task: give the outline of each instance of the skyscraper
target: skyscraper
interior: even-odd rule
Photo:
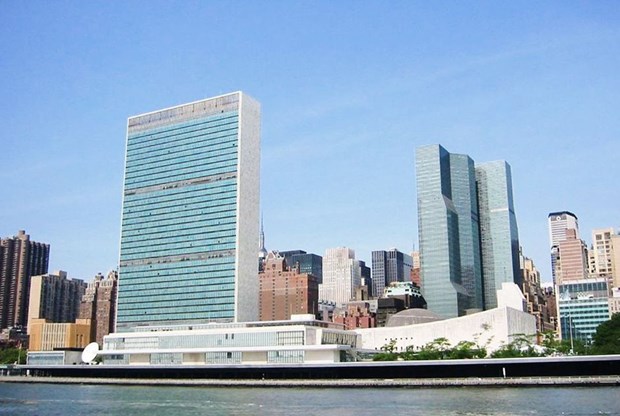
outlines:
[[[548,215],[548,228],[549,234],[552,275],[553,283],[556,284],[556,264],[558,257],[558,253],[559,243],[567,238],[567,234],[568,230],[575,230],[575,238],[579,239],[579,234],[578,219],[575,214],[567,211],[563,211],[559,212],[553,212]]]
[[[393,282],[401,282],[410,281],[411,271],[413,264],[413,259],[408,255],[401,252],[394,248],[386,251],[382,250],[372,251],[371,255],[372,259],[372,292],[376,298],[383,296],[384,288]]]
[[[464,315],[466,310],[476,303],[474,294],[463,286],[468,283],[464,277],[468,274],[463,272],[461,260],[468,248],[460,245],[459,218],[455,199],[460,201],[459,208],[463,209],[465,205],[464,200],[475,200],[475,189],[468,185],[462,188],[466,176],[468,184],[475,183],[475,175],[473,163],[464,163],[463,158],[459,158],[459,163],[451,164],[451,154],[440,145],[431,145],[418,148],[416,152],[416,170],[420,263],[422,290],[430,310],[445,317],[452,317]],[[483,284],[479,272],[470,283],[474,286]],[[478,257],[472,253],[469,257],[474,262]],[[456,172],[457,168],[463,168],[465,164],[465,172]],[[459,179],[458,183],[452,183],[452,176]],[[471,248],[479,247],[479,240]]]
[[[319,286],[319,299],[323,301],[329,301],[334,302],[339,306],[354,299],[356,289],[360,287],[361,283],[361,271],[360,264],[355,258],[355,254],[354,250],[344,247],[327,249],[323,258],[323,281]]]
[[[256,244],[259,239],[259,163],[260,109],[258,103],[240,91],[128,118],[125,176],[121,234],[120,263],[116,330],[122,332],[141,325],[158,325],[257,320],[258,314],[258,290]]]
[[[445,317],[463,316],[468,310],[478,310],[494,308],[497,304],[495,291],[501,289],[501,282],[520,283],[518,240],[516,222],[513,205],[510,166],[504,161],[476,165],[468,155],[452,154],[438,144],[418,148],[416,154],[416,172],[417,188],[421,286],[429,309]]]
[[[30,282],[31,276],[44,274],[48,272],[49,254],[50,246],[47,244],[30,241],[30,236],[21,229],[17,235],[11,238],[4,238],[0,240],[0,330],[10,327],[27,325]]]
[[[520,269],[518,230],[513,200],[511,170],[510,165],[504,161],[495,161],[475,165],[478,201],[482,263],[483,268],[484,294],[485,309],[491,309],[497,307],[497,290],[501,289],[503,282],[513,282],[522,288],[522,277]]]

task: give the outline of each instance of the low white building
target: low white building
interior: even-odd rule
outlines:
[[[377,350],[394,340],[396,341],[396,352],[405,351],[408,346],[418,348],[438,338],[446,338],[450,344],[455,345],[462,341],[471,341],[487,348],[490,353],[505,344],[512,342],[517,335],[536,336],[536,322],[535,317],[525,312],[505,306],[503,307],[455,318],[424,323],[399,326],[391,326],[378,328],[358,329],[354,331],[361,335],[361,344],[358,348],[366,350]]]
[[[357,333],[340,329],[338,325],[316,320],[313,315],[294,315],[290,321],[270,321],[223,324],[206,324],[187,326],[167,326],[135,328],[133,332],[114,333],[104,337],[103,349],[98,352],[106,365],[187,365],[230,364],[319,363],[334,363],[354,360],[354,353],[358,343]]]

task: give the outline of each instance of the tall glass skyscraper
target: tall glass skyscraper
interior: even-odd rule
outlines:
[[[497,304],[495,290],[502,288],[500,281],[517,282],[519,266],[518,239],[512,197],[510,167],[504,162],[494,162],[477,166],[468,155],[450,153],[440,145],[430,145],[417,148],[416,157],[420,259],[422,291],[430,310],[446,317],[460,316],[470,311],[494,308]]]
[[[497,308],[497,300],[496,291],[500,289],[503,282],[513,282],[522,288],[522,276],[520,270],[518,232],[513,200],[512,189],[511,169],[509,164],[504,161],[496,161],[475,165],[478,195],[484,288],[485,309]]]
[[[472,192],[468,189],[460,189],[455,183],[454,190],[451,180],[451,163],[450,153],[437,144],[418,148],[416,154],[416,167],[419,241],[422,290],[430,310],[447,318],[464,315],[471,303],[471,294],[463,287],[461,264],[461,250],[459,230],[459,217],[453,198],[461,191]]]
[[[259,172],[260,108],[258,103],[240,91],[229,94],[128,118],[125,176],[121,234],[117,321],[117,331],[127,331],[137,326],[144,326],[258,320],[258,289],[256,249],[259,238]]]

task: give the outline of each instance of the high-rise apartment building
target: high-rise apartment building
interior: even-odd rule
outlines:
[[[356,291],[361,285],[361,269],[359,261],[355,259],[355,254],[354,250],[344,247],[327,249],[323,258],[323,283],[319,285],[319,300],[324,301],[333,302],[340,306],[350,301],[355,298]]]
[[[419,239],[420,243],[420,277],[423,294],[430,310],[445,317],[462,316],[469,310],[473,311],[493,308],[497,304],[495,291],[500,289],[503,282],[520,283],[516,219],[513,205],[510,166],[504,161],[475,165],[470,156],[450,153],[440,145],[430,145],[418,148],[416,154]]]
[[[372,292],[375,297],[383,297],[384,289],[391,284],[389,283],[410,281],[411,275],[411,270],[413,266],[413,261],[412,257],[399,251],[396,248],[388,250],[380,250],[372,251],[371,255],[372,259]]]
[[[108,273],[107,278],[100,274],[96,275],[93,281],[89,283],[81,300],[80,304],[79,319],[89,319],[91,323],[91,331],[90,340],[97,342],[100,346],[103,345],[103,337],[113,332],[116,315],[116,302],[118,282],[118,275],[116,271],[112,271]]]
[[[28,307],[31,276],[44,274],[48,272],[49,255],[50,245],[31,241],[29,235],[21,229],[16,236],[0,239],[0,330],[10,327],[26,326],[28,318]]]
[[[558,257],[559,243],[567,238],[568,230],[574,230],[576,238],[579,239],[579,234],[578,219],[576,215],[568,211],[561,211],[557,212],[553,212],[548,215],[548,227],[550,246],[550,251],[553,283],[556,284],[556,264]]]
[[[520,271],[518,231],[513,199],[511,170],[510,165],[504,161],[495,161],[475,165],[478,202],[482,264],[482,271],[484,286],[484,301],[485,309],[492,309],[498,306],[497,297],[497,290],[501,289],[502,283],[509,282],[522,286],[522,276]]]
[[[43,319],[50,323],[74,323],[79,316],[80,304],[81,299],[85,292],[87,285],[82,279],[68,279],[66,271],[56,271],[58,272],[42,275],[32,276],[29,297],[29,302],[28,329],[30,332],[30,323],[37,319]]]
[[[259,274],[260,296],[259,303],[260,315],[260,321],[287,320],[294,314],[309,314],[316,315],[318,311],[318,279],[311,274],[301,272],[299,264],[289,267],[284,257],[275,252],[267,254],[263,269]]]
[[[260,110],[258,102],[240,92],[220,96],[128,118],[124,192],[122,216],[118,300],[116,332],[125,332],[136,326],[202,323],[208,322],[252,321],[258,319],[257,243],[259,239],[259,162]]]
[[[589,271],[592,276],[597,277],[609,277],[613,278],[615,269],[614,258],[614,253],[612,239],[615,234],[613,228],[606,228],[602,229],[594,229],[592,232],[592,245],[591,250],[588,251],[589,261]]]

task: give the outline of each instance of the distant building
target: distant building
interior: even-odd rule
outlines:
[[[550,310],[546,300],[544,289],[541,285],[540,274],[538,270],[534,264],[533,260],[520,254],[521,264],[521,270],[523,277],[523,281],[521,289],[526,301],[527,307],[527,311],[531,314],[536,317],[536,324],[538,333],[543,333],[549,331],[555,331],[555,311]]]
[[[327,249],[323,259],[323,283],[319,285],[319,299],[323,301],[335,302],[337,306],[341,306],[346,303],[354,299],[357,288],[361,286],[361,269],[360,264],[355,258],[355,254],[354,250],[344,247]]]
[[[116,314],[116,301],[118,281],[118,275],[116,271],[111,271],[105,280],[102,274],[98,274],[91,283],[89,283],[81,300],[79,314],[79,319],[89,319],[91,322],[91,329],[90,340],[96,342],[101,346],[103,342],[103,337],[113,332]]]
[[[578,339],[586,343],[591,341],[598,325],[610,319],[608,287],[608,280],[604,278],[587,279],[566,281],[558,285],[557,304],[560,323],[559,327],[561,340]]]
[[[286,262],[289,267],[295,267],[298,263],[300,272],[310,274],[314,276],[318,279],[319,284],[322,283],[322,274],[323,276],[322,265],[323,261],[322,256],[310,253],[300,250],[294,250],[292,251],[282,251],[278,253],[285,258]]]
[[[316,277],[310,274],[300,272],[299,264],[289,268],[285,259],[276,252],[270,252],[265,259],[263,270],[259,274],[259,286],[260,290],[259,301],[259,316],[261,321],[289,320],[292,315],[307,314],[318,315],[318,282]]]
[[[258,317],[257,243],[259,239],[260,104],[241,91],[135,116],[128,118],[121,233],[116,332],[128,332],[139,326],[175,325],[210,322],[255,321]]]
[[[411,272],[410,278],[411,282],[415,284],[416,286],[421,288],[420,264],[420,260],[419,251],[413,251],[411,255],[413,262],[413,266]]]
[[[615,275],[617,274],[616,270],[620,264],[617,265],[615,261],[616,257],[614,245],[618,246],[620,236],[616,235],[613,228],[606,228],[602,229],[596,229],[592,231],[592,248],[588,251],[589,269],[590,275],[594,277],[605,277],[617,280]],[[616,244],[613,243],[615,238]]]
[[[21,229],[16,236],[0,239],[0,330],[11,327],[27,326],[30,283],[31,276],[44,274],[48,272],[50,245],[31,241],[29,235]]]
[[[361,276],[360,285],[362,288],[366,288],[365,291],[369,296],[374,296],[372,289],[373,285],[372,280],[372,275],[371,268],[366,265],[365,261],[358,260],[358,264],[360,269],[360,278]],[[364,299],[358,299],[355,296],[354,299],[359,300],[366,300]]]
[[[558,283],[556,273],[559,247],[559,243],[567,239],[568,230],[574,230],[574,238],[579,240],[579,229],[577,216],[571,212],[567,211],[561,211],[557,212],[553,212],[548,215],[548,227],[551,255],[552,279],[554,284]]]
[[[55,349],[84,348],[90,341],[90,320],[78,320],[74,323],[56,323],[48,322],[44,319],[32,319],[29,328],[29,351],[51,351]]]
[[[612,294],[609,298],[609,303],[610,317],[615,314],[620,312],[620,288],[613,288],[612,290]]]
[[[570,281],[582,280],[589,276],[588,269],[588,260],[587,247],[584,241],[577,237],[577,231],[574,229],[567,229],[566,234],[566,238],[558,242],[557,251],[557,255],[555,263],[556,269],[555,274],[556,280],[556,284],[563,284]]]
[[[384,288],[388,286],[393,282],[402,282],[410,280],[411,274],[411,270],[413,267],[413,260],[410,255],[405,254],[394,248],[389,250],[382,250],[372,251],[372,294],[377,297],[383,296]]]
[[[79,316],[80,303],[81,299],[85,292],[87,285],[82,279],[68,279],[66,271],[56,271],[58,272],[42,275],[32,276],[31,283],[29,304],[28,333],[31,334],[30,322],[37,319],[43,319],[50,323],[73,323]]]
[[[333,321],[336,323],[342,324],[346,330],[352,330],[358,328],[371,328],[376,326],[376,323],[374,315],[370,310],[368,302],[358,301],[347,303],[345,308],[338,315],[334,316]]]

